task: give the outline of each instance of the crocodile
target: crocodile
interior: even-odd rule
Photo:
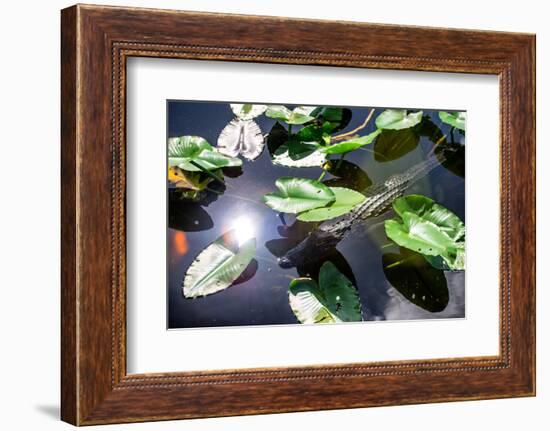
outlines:
[[[426,175],[442,163],[442,157],[433,156],[413,166],[404,172],[390,176],[384,181],[372,185],[364,191],[365,201],[348,213],[344,215],[324,222],[310,232],[308,236],[278,259],[278,264],[283,268],[289,268],[303,264],[307,264],[309,260],[317,261],[332,252],[336,246],[354,227],[367,218],[379,216],[388,210],[395,199],[403,195],[408,187]]]

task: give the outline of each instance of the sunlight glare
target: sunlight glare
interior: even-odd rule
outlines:
[[[245,216],[241,216],[236,219],[232,224],[232,228],[235,232],[235,235],[238,242],[239,246],[251,238],[253,238],[255,233],[254,224],[251,219]]]

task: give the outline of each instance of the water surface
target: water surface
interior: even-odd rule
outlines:
[[[168,191],[168,328],[180,328],[252,325],[299,324],[290,308],[288,298],[288,284],[292,278],[309,274],[316,278],[315,268],[280,268],[274,252],[285,245],[285,236],[293,231],[294,215],[284,215],[285,226],[277,213],[261,202],[263,194],[275,191],[274,181],[282,175],[318,179],[321,168],[290,168],[273,165],[267,147],[256,161],[243,160],[242,174],[232,177],[226,176],[226,189],[222,195],[213,194],[202,204],[175,199]],[[415,304],[390,284],[383,270],[383,254],[400,252],[385,235],[383,222],[394,215],[391,210],[380,216],[366,220],[362,226],[339,243],[332,260],[357,286],[361,300],[364,320],[402,320],[464,317],[465,303],[464,272],[445,272],[449,299],[444,311],[431,312]],[[186,299],[182,292],[182,280],[193,259],[207,246],[225,232],[235,226],[236,219],[254,232],[257,244],[256,256],[246,272],[251,278],[241,277],[240,282],[222,291],[202,298]],[[215,146],[220,132],[234,116],[227,103],[168,101],[168,137],[187,135],[200,135]],[[426,158],[433,149],[433,144],[427,136],[422,136],[417,147],[399,159],[391,161],[376,161],[371,145],[347,154],[346,160],[358,166],[366,175],[361,175],[361,181],[376,183],[384,180],[389,176],[403,171]],[[406,194],[416,193],[430,197],[452,211],[464,221],[465,191],[464,178],[439,165],[425,177],[411,186]],[[371,108],[353,107],[351,123],[341,133],[355,128],[365,120]],[[451,128],[440,121],[437,112],[424,109],[424,113],[448,137]],[[263,133],[268,133],[276,121],[263,115],[255,119]],[[369,125],[361,131],[361,135],[375,131],[374,118],[386,108],[377,109]],[[463,136],[455,132],[455,140],[463,144]]]

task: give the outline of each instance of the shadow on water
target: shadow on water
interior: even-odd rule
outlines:
[[[382,261],[383,269],[387,279],[393,287],[407,299],[414,304],[430,312],[438,312],[442,311],[447,307],[449,300],[449,292],[444,272],[431,266],[421,254],[402,248],[399,253],[385,253],[382,257]]]

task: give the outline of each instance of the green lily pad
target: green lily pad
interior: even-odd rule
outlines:
[[[243,165],[240,159],[224,155],[216,151],[204,138],[196,136],[183,136],[168,139],[168,156],[169,166],[176,166],[184,170],[192,172],[203,170],[213,170],[225,167],[238,167]]]
[[[461,130],[465,132],[466,124],[466,112],[462,111],[458,112],[453,112],[439,111],[439,117],[441,121],[451,126]]]
[[[425,196],[417,195],[411,195],[394,200],[393,207],[397,215],[395,219],[385,220],[385,227],[386,235],[400,246],[424,255],[434,267],[455,270],[462,270],[465,266],[465,225],[454,213]]]
[[[297,141],[309,143],[317,143],[321,145],[327,145],[330,141],[330,135],[321,127],[313,124],[304,127],[298,131],[295,136]]]
[[[333,263],[327,261],[321,267],[319,274],[319,285],[312,278],[296,278],[289,285],[289,302],[292,310],[300,323],[305,324],[353,322],[362,320],[361,307],[357,290],[349,280],[337,269]]]
[[[323,127],[323,130],[329,133],[333,133],[343,129],[350,123],[352,116],[352,112],[349,108],[326,107],[319,107],[311,112],[311,116],[315,117],[315,122]]]
[[[231,230],[223,235],[203,250],[195,259],[188,269],[183,281],[183,293],[186,298],[192,298],[209,295],[225,289],[231,285],[245,270],[251,261],[256,251],[256,242],[255,238],[251,238],[238,247]]]
[[[423,113],[422,111],[413,112],[408,114],[406,109],[389,109],[384,111],[376,118],[375,123],[379,129],[396,130],[400,130],[413,127],[421,122]]]
[[[347,213],[354,209],[358,205],[365,201],[365,196],[358,192],[347,188],[337,187],[331,187],[330,190],[335,194],[335,201],[328,206],[314,209],[300,213],[297,217],[297,220],[311,222],[312,221],[322,221],[338,217]]]
[[[318,145],[297,141],[292,139],[279,147],[272,155],[272,162],[277,165],[289,167],[315,167],[322,166],[326,161],[326,155],[318,151]]]
[[[319,151],[328,154],[341,154],[349,152],[357,149],[368,144],[372,143],[375,138],[381,133],[381,130],[377,130],[369,134],[361,137],[353,138],[345,141],[329,145],[329,146],[319,148]]]
[[[192,136],[188,135],[186,136],[174,137],[168,139],[168,157],[173,159],[182,158],[191,159],[199,155],[204,150],[212,150],[213,148],[204,138],[197,136]]]
[[[408,212],[413,213],[435,224],[448,236],[454,241],[462,241],[465,235],[465,226],[461,219],[449,210],[426,196],[418,195],[409,195],[396,199],[393,203],[393,208],[396,213],[402,217]]]
[[[326,161],[326,155],[318,151],[318,145],[314,142],[303,142],[294,135],[289,136],[288,131],[277,121],[273,126],[267,137],[267,146],[274,164],[287,167],[318,167],[323,165]],[[304,138],[309,131],[305,131],[302,136]],[[307,126],[300,130],[306,129],[311,130]]]
[[[311,116],[312,111],[314,111],[317,107],[309,107],[299,106],[291,110],[282,105],[269,105],[265,113],[267,117],[283,121],[287,123],[287,124],[298,125],[304,124],[314,120],[315,117]]]
[[[264,202],[271,208],[277,211],[296,214],[305,211],[324,206],[335,201],[335,193],[326,186],[318,181],[309,179],[299,178],[283,177],[276,180],[275,186],[280,190],[274,193],[269,193],[263,196]]]

